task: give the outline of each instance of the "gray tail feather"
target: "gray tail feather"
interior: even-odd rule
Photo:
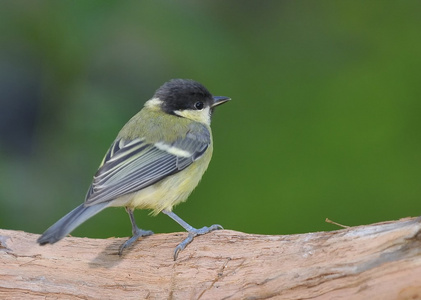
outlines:
[[[82,223],[88,219],[101,211],[106,208],[110,204],[107,202],[101,203],[91,206],[84,206],[84,204],[80,205],[63,217],[44,232],[43,234],[37,241],[40,245],[44,245],[48,243],[52,244],[60,240],[67,235]]]

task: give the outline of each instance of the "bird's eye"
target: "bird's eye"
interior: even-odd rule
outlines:
[[[200,101],[199,101],[194,104],[194,105],[197,110],[202,110],[204,107],[204,103]]]

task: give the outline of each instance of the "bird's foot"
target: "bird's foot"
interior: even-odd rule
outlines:
[[[188,231],[188,237],[185,239],[175,248],[174,253],[174,262],[177,258],[179,253],[180,252],[185,249],[188,244],[190,244],[197,235],[203,235],[215,230],[220,230],[224,228],[221,225],[215,224],[207,228],[206,226],[199,229],[194,228]]]
[[[136,229],[131,233],[133,234],[131,238],[130,238],[121,245],[118,253],[120,257],[125,249],[131,246],[134,242],[138,240],[138,238],[146,236],[149,236],[153,234],[153,232],[149,230],[143,230],[136,227]]]

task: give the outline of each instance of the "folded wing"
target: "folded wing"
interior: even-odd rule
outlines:
[[[211,142],[210,133],[206,127],[201,124],[191,124],[190,130],[185,137],[180,138],[172,143],[159,142],[154,144],[148,143],[141,139],[128,140],[126,139],[118,139],[112,144],[95,176],[86,196],[85,205],[88,206],[109,201],[145,188],[184,169],[202,156]]]

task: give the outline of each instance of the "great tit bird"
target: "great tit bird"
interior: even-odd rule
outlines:
[[[141,111],[129,120],[121,130],[107,152],[94,178],[85,198],[85,202],[70,212],[45,231],[37,241],[41,245],[52,244],[60,240],[86,220],[108,207],[124,206],[129,215],[132,227],[132,237],[122,244],[119,250],[119,255],[139,238],[153,234],[152,231],[143,230],[137,227],[133,213],[134,209],[151,209],[154,215],[163,212],[188,231],[188,237],[175,248],[174,261],[180,252],[191,242],[195,236],[204,234],[223,228],[218,224],[197,229],[185,222],[172,211],[174,206],[186,200],[201,179],[211,159],[213,146],[210,124],[214,108],[230,100],[228,97],[214,96],[201,84],[192,80],[180,79],[173,79],[161,86],[151,99],[147,101]]]

